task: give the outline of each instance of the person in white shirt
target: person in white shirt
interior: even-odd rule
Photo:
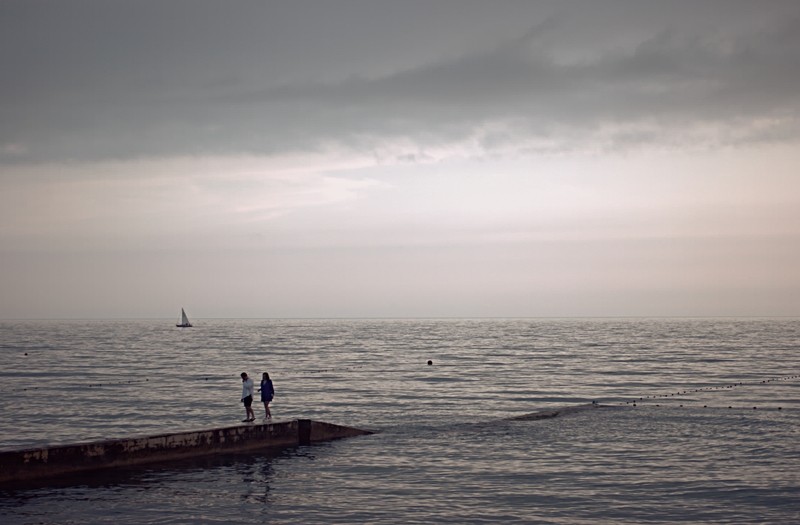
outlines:
[[[251,422],[255,420],[255,416],[252,407],[254,384],[252,379],[248,378],[248,376],[244,371],[241,375],[243,385],[242,396],[241,400],[246,410],[246,418],[241,422]]]

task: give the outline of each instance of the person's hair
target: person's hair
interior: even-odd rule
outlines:
[[[269,374],[266,372],[265,371],[262,375],[262,378],[264,378],[268,380],[270,379]]]
[[[242,371],[241,376],[243,378],[247,377],[247,375],[244,371],[243,373]]]

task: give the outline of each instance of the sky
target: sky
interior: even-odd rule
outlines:
[[[230,1],[2,0],[0,14],[0,318],[177,318],[183,306],[191,318],[700,316],[800,316],[800,4],[796,0],[588,1],[356,0]]]

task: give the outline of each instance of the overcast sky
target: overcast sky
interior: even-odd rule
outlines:
[[[182,305],[192,317],[750,316],[800,314],[800,3],[795,0],[585,1],[352,0],[232,1],[2,0],[0,12],[0,318],[177,317]]]

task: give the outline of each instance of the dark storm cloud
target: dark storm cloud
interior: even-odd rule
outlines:
[[[538,30],[490,52],[425,66],[376,79],[357,78],[338,84],[295,85],[269,90],[252,99],[254,103],[277,104],[328,116],[331,123],[340,125],[345,132],[379,136],[406,135],[456,139],[483,124],[501,121],[515,121],[534,135],[611,125],[624,126],[655,121],[669,129],[686,125],[738,123],[742,127],[757,119],[796,120],[800,106],[800,22],[795,18],[768,33],[733,38],[685,36],[663,32],[631,49],[562,63],[552,57],[548,48],[539,45]],[[754,129],[752,139],[758,139],[761,129]]]
[[[759,2],[760,18],[750,3],[712,2],[678,3],[669,11],[656,2],[500,3],[493,7],[446,2],[394,3],[358,2],[234,3],[176,2],[3,2],[0,26],[0,159],[6,162],[209,154],[260,153],[313,149],[330,142],[365,147],[400,138],[429,145],[461,140],[488,126],[507,125],[506,133],[484,138],[487,144],[557,137],[590,141],[596,131],[615,127],[617,143],[657,143],[698,125],[728,130],[718,141],[796,139],[800,94],[800,9],[789,2]]]

